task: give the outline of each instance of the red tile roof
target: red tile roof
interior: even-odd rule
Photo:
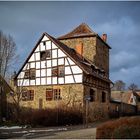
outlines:
[[[92,30],[87,24],[83,23],[81,24],[70,32],[62,36],[58,37],[58,39],[62,40],[60,39],[64,39],[73,38],[78,37],[93,36],[98,35],[93,31]]]
[[[111,48],[101,37],[90,28],[87,24],[83,23],[81,24],[70,32],[57,38],[59,40],[70,39],[74,38],[89,37],[94,37],[95,36],[101,41],[105,44],[105,46],[109,48],[110,50]]]

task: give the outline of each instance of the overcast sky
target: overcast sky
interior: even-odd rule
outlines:
[[[113,48],[110,51],[110,78],[113,82],[117,80],[123,80],[128,85],[133,82],[140,86],[140,2],[0,2],[0,28],[4,33],[9,34],[13,37],[16,43],[18,48],[17,53],[20,54],[19,60],[21,61],[16,64],[16,70],[20,70],[19,69],[33,48],[44,31],[55,37],[62,35],[70,31],[77,26],[83,22],[88,24],[92,29],[94,31],[100,35],[103,33],[107,33],[108,37],[107,43]]]

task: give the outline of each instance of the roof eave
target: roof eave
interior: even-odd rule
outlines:
[[[90,37],[94,37],[98,35],[96,34],[93,34],[89,35],[83,35],[79,36],[81,35],[77,36],[65,37],[59,37],[56,39],[61,40],[65,40],[70,39],[79,38]]]

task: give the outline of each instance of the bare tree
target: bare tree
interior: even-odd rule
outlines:
[[[119,80],[115,82],[114,85],[113,90],[116,90],[121,91],[125,90],[125,83],[121,80]]]
[[[0,73],[4,78],[7,72],[8,72],[8,68],[10,68],[10,64],[12,63],[14,58],[15,58],[16,54],[15,56],[16,46],[16,45],[12,37],[9,35],[8,36],[6,35],[1,31],[0,32]]]
[[[128,89],[134,91],[138,89],[138,86],[135,84],[133,83],[129,85]]]
[[[9,95],[10,98],[12,98],[12,103],[14,104],[14,108],[16,112],[15,113],[16,117],[15,115],[16,118],[15,118],[18,122],[20,118],[21,108],[21,102],[23,98],[23,93],[28,92],[28,90],[24,87],[24,83],[25,83],[27,82],[25,78],[25,73],[24,76],[23,80],[22,80],[19,82],[18,82],[16,77],[17,75],[15,71],[13,77],[12,75],[11,85],[13,88],[13,93],[12,91]],[[27,65],[25,69],[27,70]]]

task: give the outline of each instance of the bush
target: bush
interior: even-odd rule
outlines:
[[[138,130],[140,127],[140,117],[123,117],[125,118],[121,118],[116,120],[109,121],[101,125],[97,128],[96,137],[97,138],[107,138],[105,139],[112,138],[116,138],[118,137],[127,138],[127,133],[125,133],[124,137],[122,134],[123,134],[122,131],[126,132],[132,130],[130,131],[133,133],[129,134],[135,137],[133,138],[135,138],[139,137],[140,139],[139,135],[136,136],[137,131],[135,134],[134,130],[135,132],[137,128]]]
[[[120,126],[119,128],[115,129],[112,135],[113,138],[118,139],[125,139],[123,138],[127,139],[140,138],[140,126],[136,125],[138,126],[131,125],[133,126]]]
[[[28,125],[26,124],[33,126],[55,126],[66,125],[81,124],[83,121],[82,113],[77,109],[67,108],[69,109],[47,109],[37,110],[27,109],[23,111],[22,111],[20,119],[20,124],[24,125]]]

